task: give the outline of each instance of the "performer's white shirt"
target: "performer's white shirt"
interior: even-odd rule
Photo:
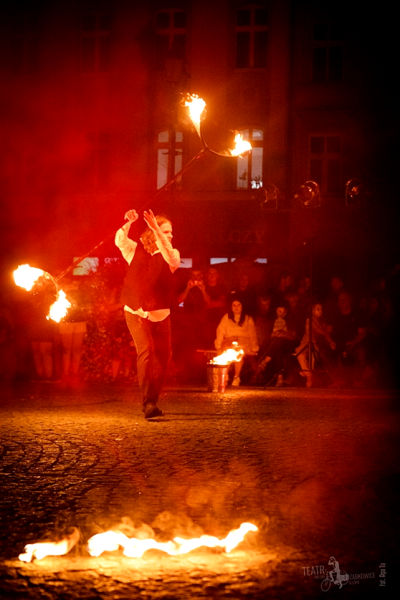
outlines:
[[[163,233],[154,232],[156,239],[157,250],[151,255],[154,255],[160,252],[165,260],[168,264],[172,273],[180,266],[180,254],[178,250],[173,248],[171,243]],[[115,241],[116,246],[120,249],[122,255],[129,264],[132,262],[137,247],[137,243],[127,236],[132,222],[128,222],[116,232]],[[164,320],[170,313],[170,309],[162,309],[151,311],[145,311],[141,308],[135,311],[126,305],[123,310],[137,315],[143,318],[147,318],[151,321],[156,322]]]

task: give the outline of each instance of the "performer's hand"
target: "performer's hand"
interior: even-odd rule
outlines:
[[[138,219],[138,215],[136,211],[136,210],[133,209],[128,211],[125,214],[125,220],[132,222],[136,221]]]
[[[330,344],[330,348],[333,350],[336,350],[336,344],[335,342],[331,342]]]
[[[155,217],[151,209],[150,208],[148,212],[144,211],[143,216],[145,221],[149,228],[153,231],[158,231],[159,227]]]

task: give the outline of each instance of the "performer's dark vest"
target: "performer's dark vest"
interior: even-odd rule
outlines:
[[[142,243],[139,241],[133,258],[128,268],[120,298],[120,302],[135,311],[141,308],[145,311],[151,311],[170,308],[173,290],[173,276],[169,266],[160,252],[152,256],[143,247]]]

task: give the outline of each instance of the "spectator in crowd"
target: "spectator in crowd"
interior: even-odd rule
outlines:
[[[323,303],[323,308],[325,319],[329,322],[337,316],[339,315],[339,295],[344,289],[344,283],[343,278],[338,275],[333,275],[330,280],[330,290],[325,299]]]
[[[179,310],[175,312],[173,330],[178,339],[175,339],[173,359],[182,379],[191,382],[200,382],[205,376],[205,356],[196,351],[208,349],[210,342],[208,338],[207,301],[209,297],[206,291],[203,271],[197,267],[191,270],[189,278],[184,288],[178,292],[177,299]]]
[[[254,317],[257,309],[257,294],[255,289],[253,285],[251,285],[250,279],[250,275],[247,273],[242,273],[239,278],[238,282],[234,289],[231,291],[231,295],[240,301],[244,309],[248,315]]]
[[[330,335],[328,328],[322,317],[323,309],[321,303],[315,303],[312,308],[312,338],[313,346],[312,350],[316,350],[312,358],[315,359],[315,354],[320,355],[323,359],[325,344],[328,344],[331,350],[336,350],[336,345]],[[315,364],[309,365],[310,343],[309,319],[307,317],[304,335],[299,346],[295,350],[299,364],[301,368],[300,374],[306,378],[306,387],[311,387],[313,383],[312,370]]]
[[[220,282],[220,278],[218,270],[214,266],[210,266],[207,272],[204,298],[206,303],[207,336],[207,347],[212,345],[215,335],[215,331],[221,319],[226,311],[227,292],[225,286]]]
[[[257,310],[255,318],[255,324],[257,337],[260,347],[259,353],[262,357],[270,342],[275,318],[275,312],[272,306],[272,295],[268,293],[258,295],[257,300]]]
[[[289,307],[286,317],[286,321],[288,329],[295,332],[295,336],[293,350],[300,341],[304,333],[305,326],[307,315],[307,310],[304,306],[300,304],[298,294],[295,292],[290,292],[285,295],[285,299]]]
[[[50,306],[55,301],[55,295],[43,291],[30,298],[27,302],[27,311],[29,312],[28,331],[28,337],[32,349],[37,381],[45,381],[49,382],[53,380],[54,368],[54,343],[57,330],[57,322],[47,318]]]
[[[288,272],[283,272],[280,276],[279,281],[274,293],[274,305],[276,309],[285,299],[285,295],[289,293],[294,291],[294,284],[292,275]]]
[[[384,355],[384,341],[387,327],[387,323],[383,306],[380,304],[378,296],[375,293],[363,298],[361,305],[365,318],[366,334],[364,342],[366,354],[366,365],[361,383],[367,387],[371,387],[376,386],[379,367],[381,361]]]
[[[66,383],[73,383],[79,381],[80,367],[83,348],[83,343],[86,335],[87,329],[88,306],[83,289],[82,283],[76,280],[70,278],[63,281],[63,289],[67,297],[71,304],[66,316],[59,324],[59,332],[62,356],[62,380]]]
[[[305,277],[301,279],[298,287],[297,292],[298,297],[300,306],[305,310],[309,310],[312,292],[311,291],[311,280],[309,277]]]
[[[265,378],[268,373],[274,379],[276,375],[276,385],[279,387],[284,384],[283,374],[284,360],[286,354],[291,352],[296,336],[296,332],[288,327],[286,319],[288,308],[286,301],[279,301],[276,310],[276,317],[274,321],[271,336],[271,340],[256,370],[256,377],[263,373]]]
[[[341,369],[342,376],[345,378],[344,384],[353,384],[362,377],[366,364],[366,354],[364,342],[367,332],[365,319],[360,312],[355,310],[353,306],[352,296],[348,292],[342,291],[338,297],[339,312],[336,315],[331,313],[328,323],[328,330],[336,346],[335,352],[337,363]],[[343,377],[338,378],[343,381]]]
[[[215,348],[221,352],[229,348],[233,347],[233,342],[236,342],[240,348],[244,349],[245,355],[240,362],[234,362],[234,377],[232,382],[232,386],[238,387],[241,381],[240,376],[244,361],[246,356],[255,356],[259,349],[254,321],[252,317],[246,313],[245,309],[239,300],[233,299],[227,312],[223,317],[217,328],[215,344]]]
[[[4,285],[3,289],[0,288],[0,381],[6,381],[11,382],[15,377],[17,365],[17,361],[14,334],[14,321],[12,312],[8,303],[7,292],[10,290],[6,290]]]

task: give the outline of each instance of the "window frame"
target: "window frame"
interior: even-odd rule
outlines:
[[[160,71],[165,70],[166,66],[165,62],[168,57],[180,60],[185,61],[186,57],[187,29],[187,12],[186,10],[174,7],[167,8],[158,10],[155,15],[155,33],[156,39],[155,48],[154,63],[155,69]],[[174,15],[178,13],[185,14],[185,27],[174,27]],[[157,27],[157,19],[160,14],[169,14],[168,20],[169,24],[168,27]],[[183,36],[184,40],[183,51],[182,55],[176,52],[176,48],[174,48],[174,43],[178,36]],[[159,46],[158,42],[168,37],[168,46],[166,50],[159,51],[162,45]]]
[[[236,69],[265,69],[267,66],[267,60],[268,38],[269,28],[268,24],[258,25],[255,24],[255,18],[256,10],[264,10],[267,14],[267,23],[268,21],[268,10],[266,6],[261,4],[240,5],[236,10],[235,37],[235,59],[234,63]],[[238,65],[238,39],[240,34],[249,34],[248,53],[248,64],[244,65]],[[264,64],[260,65],[255,65],[255,41],[257,33],[266,33],[266,42],[264,50]],[[238,12],[246,10],[250,11],[250,23],[247,25],[238,25]]]
[[[235,189],[239,191],[247,191],[262,188],[265,180],[264,168],[265,148],[265,130],[261,127],[246,127],[238,129],[239,133],[243,135],[243,139],[250,141],[252,148],[261,148],[261,178],[258,185],[252,186],[253,179],[249,177],[249,173],[253,176],[253,157],[254,153],[253,151],[247,154],[243,157],[238,157],[235,172]],[[238,186],[239,178],[240,178],[239,173],[241,161],[247,161],[247,186]],[[254,132],[261,132],[263,137],[259,140],[253,140]]]
[[[344,26],[342,36],[336,39],[331,38],[331,30],[334,26],[343,25],[340,21],[323,21],[312,23],[311,39],[312,41],[311,60],[311,67],[310,78],[312,83],[317,84],[340,83],[344,81],[344,47],[345,39]],[[324,77],[318,78],[315,73],[317,71],[316,62],[316,52],[319,50],[326,50],[326,55],[324,59],[325,65],[323,70],[320,66],[319,71],[325,70]],[[333,65],[334,61],[333,51],[340,48],[341,49],[340,66],[340,78],[334,77],[332,74],[334,71]],[[318,26],[327,26],[327,34],[326,39],[315,39],[315,28]]]
[[[336,197],[341,196],[343,184],[343,136],[339,133],[335,132],[325,133],[310,133],[308,137],[308,161],[307,168],[309,180],[314,181],[319,184],[321,195]],[[320,138],[324,140],[322,152],[312,151],[312,138],[316,139]],[[321,167],[321,177],[316,177],[315,167],[312,167],[312,161],[320,161]],[[339,150],[329,149],[329,139],[339,141]],[[335,177],[334,171],[336,167],[337,173],[336,177],[337,183],[333,185],[333,180]]]
[[[81,15],[80,36],[80,64],[82,73],[109,73],[111,69],[111,55],[113,16],[111,13],[99,12],[89,12]],[[93,68],[85,68],[85,42],[93,41]],[[84,29],[84,19],[92,16],[95,20],[95,25],[94,29]],[[110,21],[109,29],[101,29],[101,21],[102,17],[108,17]],[[106,50],[102,43],[105,39],[108,43],[108,47]],[[104,61],[106,64],[106,68],[101,68]]]
[[[176,176],[183,168],[184,144],[185,137],[184,136],[183,131],[176,131],[170,127],[159,131],[158,130],[156,143],[157,143],[156,159],[157,163],[156,174],[156,189],[159,190]],[[161,182],[160,167],[160,163],[159,158],[161,152],[167,156],[166,175],[162,179],[163,183]],[[175,183],[175,184],[179,190],[182,184],[182,179],[180,176]],[[160,135],[165,133],[169,136],[166,141],[160,141]],[[176,139],[179,135],[182,139]]]

